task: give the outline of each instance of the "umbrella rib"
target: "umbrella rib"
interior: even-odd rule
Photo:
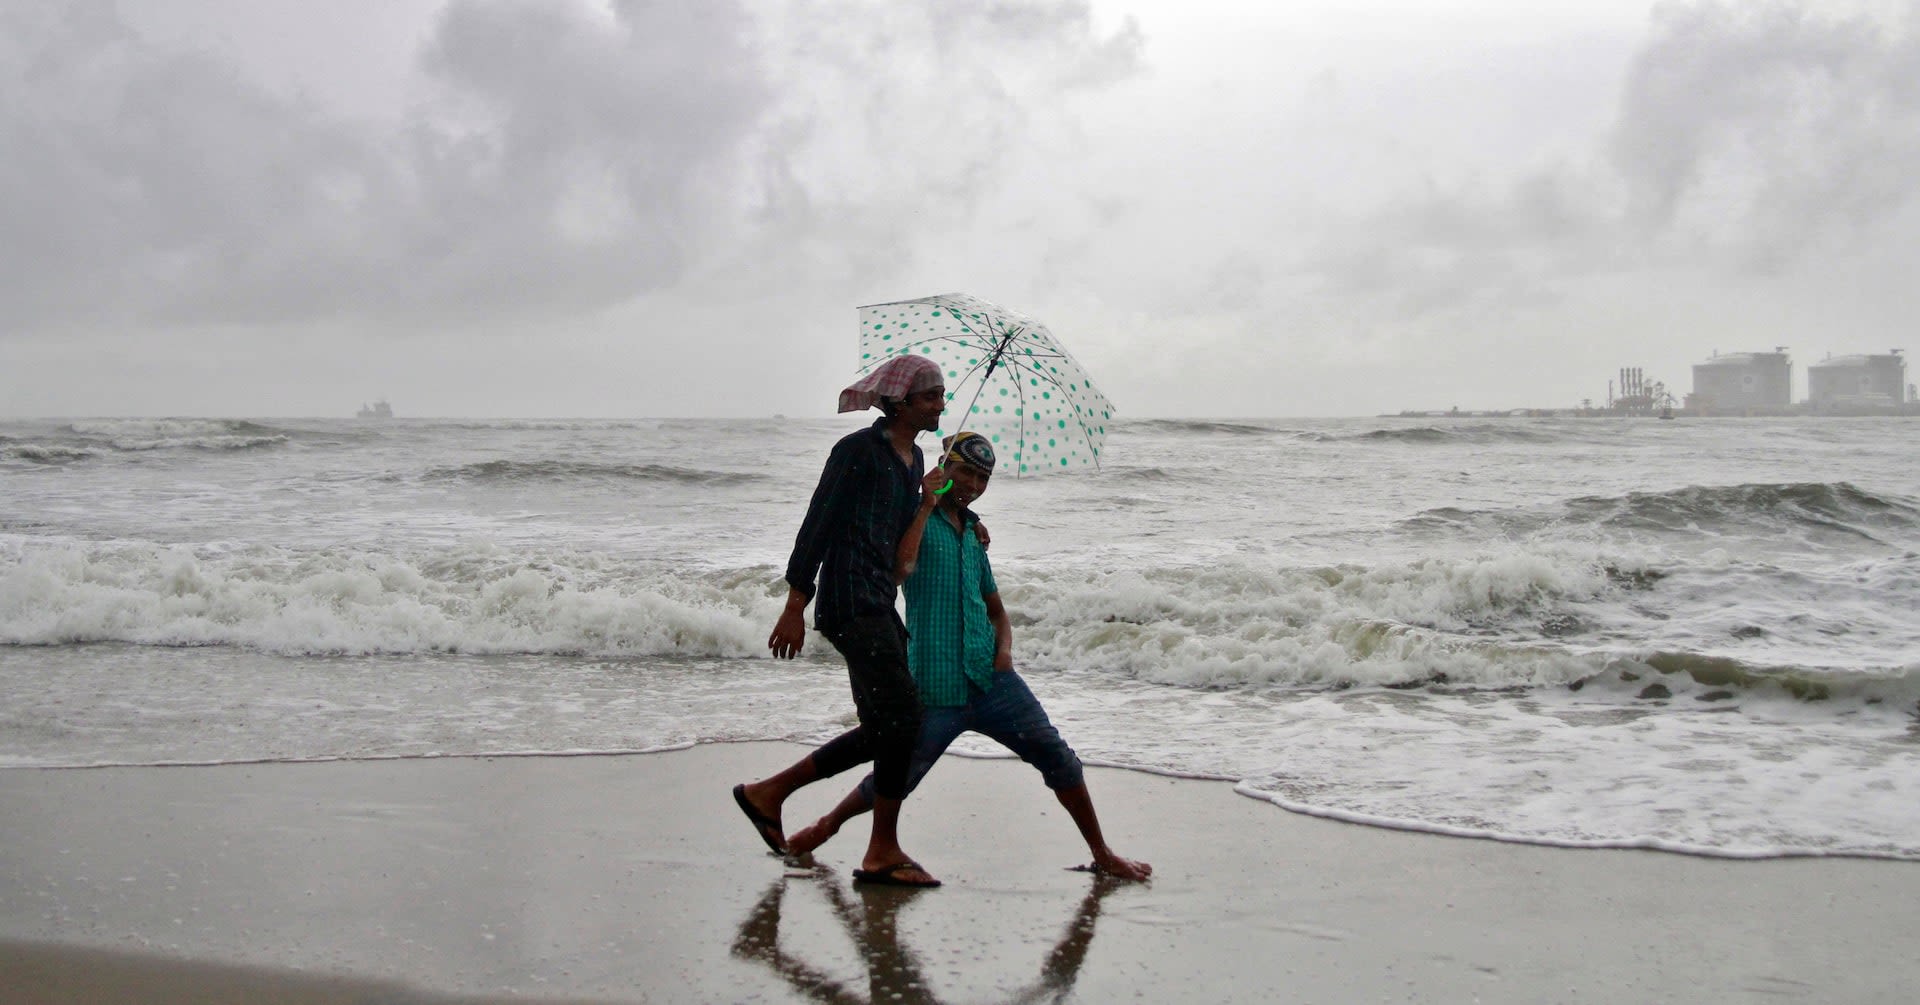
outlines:
[[[963,330],[975,337],[991,342],[991,322],[987,324],[989,335],[982,336],[969,324],[963,312],[954,308],[952,304],[944,304],[950,314]]]
[[[1032,374],[1037,378],[1050,384],[1057,388],[1061,388],[1061,383],[1057,376],[1042,371],[1036,366],[1021,359],[1015,359],[1010,365],[1018,367]],[[1087,381],[1087,386],[1091,389],[1091,382]]]
[[[1091,449],[1093,434],[1089,428],[1087,419],[1078,406],[1069,400],[1069,404],[1073,405],[1075,423],[1079,426],[1082,438],[1088,442]],[[1053,377],[1017,359],[1011,364],[1034,374],[1059,389],[1059,382]],[[1099,453],[1095,452],[1092,458],[1097,470],[1100,468]],[[1088,390],[1098,394],[1088,380],[1085,385]],[[1086,380],[1084,373],[1081,380]],[[1016,380],[1015,387],[1020,386]],[[1022,414],[1023,426],[1025,416]],[[1024,389],[1022,391],[1024,401]]]
[[[955,436],[965,429],[974,407],[986,388],[989,378],[983,377],[967,407],[960,415],[955,427]],[[963,377],[959,378],[956,386],[962,386],[984,368],[991,368],[998,356],[989,350],[984,359],[974,363]]]
[[[956,426],[956,434],[964,428],[989,380],[993,369],[1002,364],[1017,366],[1020,361],[1009,356],[1008,349],[1020,332],[1027,330],[1025,325],[1016,330],[992,337],[979,335],[956,312],[955,319],[971,334],[989,344],[985,360],[975,364],[961,381],[969,380],[984,366],[988,371]],[[1021,405],[1017,412],[1020,416],[1022,436],[1024,432],[1024,392],[1015,378],[1012,382],[1016,391],[1021,392]],[[988,330],[992,334],[992,327],[989,321]]]
[[[1015,460],[1023,466],[1029,451],[1025,429],[1027,422],[1027,406],[1025,389],[1016,378],[1013,382],[1017,393],[1018,405],[1016,412],[1018,432],[1016,442],[1020,456]],[[1015,475],[1017,479],[1021,472],[1021,467],[1016,465]],[[1019,367],[1017,360],[1014,365]]]
[[[967,407],[967,411],[962,413],[955,428],[955,434],[965,429],[967,420],[974,406],[986,387],[987,381],[984,377]],[[964,377],[960,378],[958,384],[963,385],[984,367],[988,365],[986,360],[973,365]]]
[[[1008,339],[1008,332],[994,332],[992,311],[976,310],[937,298],[933,298],[937,306],[944,307],[961,328],[976,337],[995,343]],[[1038,325],[1025,322],[1016,322],[1008,327],[1012,329],[1011,334],[1016,337],[1021,333],[1033,330]],[[973,314],[983,317],[987,332],[984,336],[968,322],[968,314]]]
[[[1050,337],[1040,325],[1021,322],[1006,326],[1007,331],[995,332],[991,317],[984,323],[988,334],[982,335],[969,324],[963,312],[955,310],[948,304],[951,315],[964,331],[988,343],[988,350],[996,357],[1008,355],[1013,344],[1017,342],[1051,348]]]

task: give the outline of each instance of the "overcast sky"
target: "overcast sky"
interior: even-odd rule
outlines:
[[[1828,355],[1920,346],[1920,1],[1432,0],[752,0],[0,0],[0,415],[343,415],[381,395],[403,416],[825,416],[854,369],[857,305],[961,290],[1045,320],[1128,416],[1292,416],[1576,405],[1628,365],[1685,392],[1692,365],[1720,352],[1790,347],[1802,397],[1805,365]]]

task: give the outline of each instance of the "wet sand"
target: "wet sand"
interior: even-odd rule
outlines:
[[[906,807],[902,840],[947,886],[922,892],[851,886],[864,834],[845,831],[802,870],[768,856],[730,799],[731,784],[785,765],[804,750],[789,744],[728,744],[654,755],[0,771],[0,998],[12,1002],[941,1001],[1079,1000],[1540,1002],[1909,1001],[1920,971],[1911,949],[1920,864],[1862,860],[1725,861],[1652,852],[1555,849],[1382,830],[1299,816],[1235,794],[1230,785],[1095,769],[1088,778],[1114,848],[1156,866],[1151,884],[1121,884],[1065,869],[1086,857],[1070,821],[1024,764],[947,758]],[[788,804],[789,829],[824,811],[845,789],[826,782]]]

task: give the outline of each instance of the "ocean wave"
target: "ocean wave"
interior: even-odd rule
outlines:
[[[1873,606],[1874,583],[1913,574],[1912,563],[1886,562],[1851,569],[1861,601],[1840,616],[1811,619],[1768,613],[1769,604],[1790,611],[1806,594],[1836,596],[1831,580],[1734,564],[1676,581],[1673,573],[1642,558],[1583,543],[1535,540],[1467,554],[1364,566],[1289,568],[1238,560],[1210,566],[1092,573],[1020,570],[1000,576],[1022,656],[1039,667],[1204,690],[1255,691],[1263,688],[1485,690],[1575,689],[1637,674],[1649,681],[1681,679],[1745,695],[1773,691],[1803,700],[1920,701],[1920,664],[1899,655],[1898,612]],[[1770,626],[1728,621],[1715,584],[1754,575],[1773,576],[1779,585],[1745,592],[1779,599],[1752,607],[1746,615]]]
[[[449,430],[536,431],[579,432],[654,429],[660,425],[659,420],[644,420],[539,419],[450,419],[433,421],[434,428]]]
[[[289,441],[287,435],[269,435],[265,436],[227,436],[166,438],[151,440],[117,439],[110,441],[115,450],[130,452],[141,452],[180,449],[215,451],[240,451],[281,445]]]
[[[1093,571],[1006,565],[999,574],[1023,665],[1199,690],[1406,688],[1488,690],[1585,687],[1637,673],[1652,680],[1687,678],[1709,686],[1867,700],[1860,668],[1769,665],[1766,652],[1819,653],[1817,641],[1752,639],[1712,624],[1672,635],[1681,642],[1650,646],[1636,605],[1668,575],[1656,567],[1586,545],[1534,542],[1471,554],[1365,566],[1285,567],[1247,559],[1202,566]],[[775,566],[662,570],[587,553],[515,550],[484,544],[398,555],[351,549],[301,551],[260,546],[242,549],[0,538],[0,644],[31,645],[119,642],[156,646],[232,645],[287,655],[404,653],[646,655],[728,658],[764,655],[765,632],[777,617],[784,590]],[[1780,624],[1815,640],[1835,623]],[[1904,679],[1908,668],[1888,663],[1879,676]]]
[[[1125,429],[1179,435],[1269,436],[1277,432],[1274,428],[1250,423],[1213,420],[1188,420],[1155,419],[1151,420],[1137,420],[1127,423]]]
[[[1519,424],[1498,422],[1451,424],[1445,427],[1425,426],[1383,428],[1332,438],[1351,441],[1420,444],[1494,443],[1502,442],[1521,443],[1542,443],[1557,442],[1567,438],[1564,431]]]
[[[157,645],[239,645],[287,654],[404,652],[759,655],[783,592],[774,566],[668,572],[621,565],[598,554],[518,551],[485,544],[397,555],[351,549],[304,551],[258,546],[240,551],[138,543],[60,542],[17,536],[0,540],[0,643],[52,645],[104,641]],[[1014,568],[1002,570],[1002,590],[1018,628],[1022,657],[1052,667],[1093,667],[1153,682],[1197,687],[1386,685],[1431,681],[1438,673],[1459,684],[1496,687],[1570,682],[1598,672],[1593,661],[1552,647],[1484,638],[1487,623],[1530,622],[1620,588],[1608,565],[1590,554],[1532,552],[1518,548],[1500,554],[1363,567],[1281,568],[1254,562],[1102,572]]]
[[[103,444],[116,451],[137,452],[177,449],[220,451],[245,450],[284,444],[292,437],[289,431],[244,420],[190,419],[115,419],[72,422],[65,430],[89,445]]]
[[[230,435],[284,435],[285,430],[245,420],[229,419],[109,419],[75,421],[66,427],[67,431],[83,436],[114,437],[129,436],[145,438],[175,438]]]
[[[1886,701],[1907,704],[1920,698],[1920,666],[1891,668],[1883,673],[1831,674],[1798,667],[1753,663],[1721,655],[1681,651],[1658,651],[1640,658],[1653,675],[1613,667],[1613,679],[1623,686],[1644,684],[1637,695],[1644,698],[1673,698],[1677,681],[1682,681],[1695,700],[1707,702],[1725,700],[1738,694],[1774,690],[1808,701],[1854,700],[1875,703]]]
[[[1377,429],[1345,437],[1352,440],[1416,443],[1440,443],[1451,442],[1454,438],[1450,433],[1435,427],[1424,426],[1407,428]]]
[[[652,464],[627,464],[549,460],[532,461],[497,460],[430,469],[424,476],[429,481],[467,481],[501,483],[524,482],[549,482],[571,480],[630,481],[715,486],[741,485],[761,480],[766,476],[756,474]]]
[[[59,444],[46,444],[27,442],[0,443],[0,456],[38,464],[61,464],[84,460],[97,456],[99,452],[90,448]]]
[[[1893,494],[1875,493],[1846,482],[1693,486],[1661,492],[1636,492],[1623,495],[1581,497],[1554,504],[1524,509],[1490,510],[1444,507],[1426,510],[1401,522],[1403,528],[1430,533],[1460,526],[1513,535],[1531,534],[1552,527],[1564,532],[1577,527],[1663,532],[1691,539],[1746,533],[1770,539],[1787,529],[1836,533],[1879,544],[1886,533],[1920,529],[1920,501]]]
[[[1175,480],[1178,476],[1164,468],[1155,466],[1121,466],[1104,466],[1102,473],[1113,478],[1151,482],[1162,482]]]
[[[1789,524],[1840,532],[1874,540],[1876,530],[1920,528],[1920,502],[1898,496],[1877,494],[1846,482],[1828,483],[1747,484],[1727,486],[1693,486],[1664,492],[1631,494],[1615,497],[1586,497],[1568,501],[1565,509],[1570,518],[1603,526],[1696,533],[1700,530],[1740,525],[1775,527]]]
[[[1600,673],[1607,661],[1553,644],[1488,633],[1487,625],[1537,624],[1581,603],[1620,592],[1619,568],[1588,549],[1541,550],[1516,547],[1483,555],[1361,567],[1285,568],[1240,561],[1205,567],[1086,573],[1055,571],[1001,577],[1003,593],[1016,618],[1022,651],[1043,666],[1061,669],[1092,666],[1155,683],[1201,688],[1403,686],[1442,680],[1478,688],[1567,684]]]
[[[746,656],[763,651],[766,627],[778,616],[778,572],[770,567],[699,575],[621,574],[596,555],[515,555],[484,545],[409,557],[351,550],[300,552],[260,547],[237,553],[148,544],[104,543],[49,545],[21,538],[0,546],[0,644],[41,646],[112,641],[164,647],[230,645],[286,655],[413,653]]]

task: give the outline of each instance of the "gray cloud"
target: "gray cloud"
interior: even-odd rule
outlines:
[[[1567,286],[1629,272],[1711,268],[1730,273],[1776,274],[1817,250],[1824,256],[1904,255],[1920,172],[1920,3],[1901,20],[1779,2],[1665,4],[1657,10],[1650,36],[1631,61],[1610,132],[1589,159],[1565,158],[1505,180],[1435,183],[1333,226],[1300,265],[1325,297],[1352,300],[1370,318],[1403,320],[1498,309],[1528,309],[1558,303]]]
[[[1847,241],[1868,235],[1913,203],[1920,180],[1920,4],[1909,4],[1895,17],[1777,2],[1671,4],[1657,9],[1653,39],[1633,62],[1611,148],[1613,163],[1628,185],[1630,222],[1647,229],[1693,231],[1749,267],[1773,271],[1822,243],[1842,252]]]
[[[1556,283],[1606,267],[1614,226],[1595,203],[1587,181],[1563,166],[1536,171],[1507,186],[1465,191],[1444,191],[1435,187],[1374,212],[1362,225],[1337,232],[1313,254],[1305,271],[1319,281],[1322,295],[1344,299],[1366,299],[1375,305],[1374,314],[1403,320],[1454,309],[1536,307],[1557,301]]]
[[[711,167],[724,163],[768,102],[767,90],[740,44],[739,8],[718,2],[652,13],[644,26],[625,7],[611,24],[573,6],[499,0],[466,0],[446,8],[424,62],[444,87],[443,106],[392,133],[336,119],[303,99],[274,95],[211,55],[150,45],[132,34],[104,4],[69,5],[8,33],[27,41],[0,56],[0,79],[22,97],[0,125],[17,156],[0,165],[0,210],[11,224],[6,296],[18,325],[118,318],[180,322],[269,322],[324,317],[461,317],[483,312],[591,305],[670,281],[684,262],[691,214]]]
[[[1132,21],[1103,36],[1096,30],[1085,0],[959,0],[936,4],[803,2],[772,44],[769,63],[776,78],[797,82],[777,107],[759,145],[762,185],[749,261],[727,263],[795,280],[874,284],[907,270],[927,237],[966,229],[977,209],[1006,183],[1009,166],[1071,136],[1075,124],[1067,104],[1075,92],[1106,87],[1142,71],[1144,37]]]
[[[1919,3],[1864,0],[1669,3],[1642,25],[1615,11],[1542,12],[1505,34],[1447,32],[1450,15],[1419,13],[1396,25],[1324,24],[1292,9],[1230,28],[1194,13],[1161,11],[1150,68],[1145,32],[1080,0],[755,0],[428,0],[361,11],[283,64],[275,58],[325,19],[290,0],[178,0],[153,7],[71,1],[0,6],[0,329],[15,372],[56,366],[69,377],[36,408],[125,407],[92,378],[93,333],[128,334],[127,380],[163,402],[243,338],[256,340],[262,373],[342,350],[373,386],[336,376],[334,398],[401,389],[445,412],[515,409],[730,412],[824,408],[806,387],[838,385],[850,304],[963,287],[1047,317],[1129,410],[1272,412],[1272,389],[1286,386],[1285,409],[1325,412],[1415,404],[1435,381],[1468,404],[1526,387],[1530,403],[1574,400],[1625,361],[1671,377],[1715,347],[1897,345],[1919,250]],[[1170,339],[1233,360],[1183,376],[1157,362]],[[354,46],[378,9],[385,41],[371,63]],[[442,374],[441,353],[471,344],[467,377]],[[721,365],[751,370],[727,387],[705,386]],[[436,334],[373,353],[397,331]]]
[[[391,123],[348,120],[307,99],[266,89],[212,52],[163,45],[141,37],[105,1],[9,6],[0,14],[0,149],[0,224],[0,324],[13,331],[138,323],[466,323],[481,318],[592,313],[706,271],[758,266],[796,278],[865,276],[911,258],[902,218],[934,206],[936,218],[960,219],[1063,94],[1116,80],[1139,66],[1138,28],[1097,37],[1084,2],[993,2],[928,5],[796,3],[751,11],[730,1],[595,4],[536,0],[453,0],[440,13],[418,61],[432,96]]]
[[[220,67],[187,54],[150,52],[118,21],[109,3],[48,6],[8,5],[0,34],[0,86],[11,95],[0,120],[0,212],[8,238],[0,248],[0,300],[12,324],[116,313],[113,306],[137,299],[148,309],[174,294],[155,291],[190,286],[237,254],[228,234],[265,234],[265,218],[294,210],[307,197],[299,178],[357,158],[351,143],[290,107],[242,84]]]

